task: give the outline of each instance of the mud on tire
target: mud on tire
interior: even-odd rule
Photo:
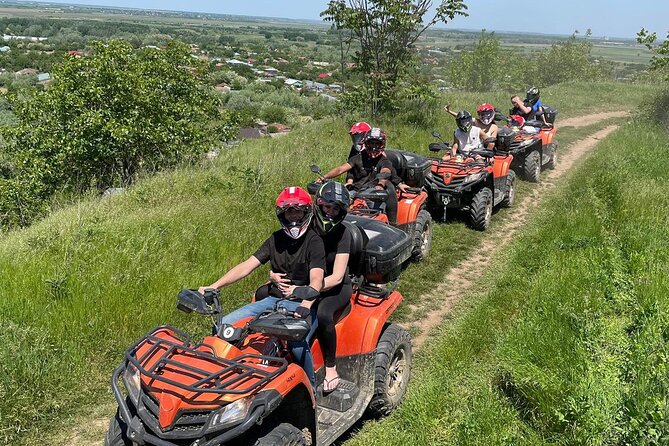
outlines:
[[[421,260],[427,257],[431,248],[432,240],[432,218],[429,212],[425,209],[421,209],[417,216],[414,228],[413,237],[413,243],[412,258],[415,262]]]
[[[507,208],[512,206],[515,200],[515,183],[516,175],[513,170],[509,170],[507,174],[507,190],[504,198],[501,202],[500,205]]]
[[[368,414],[374,417],[386,416],[398,407],[406,392],[411,372],[412,356],[411,338],[408,332],[398,325],[390,324],[384,331],[379,340],[376,350],[374,387],[374,393],[367,410]]]
[[[525,159],[523,167],[524,175],[525,179],[531,182],[537,183],[540,181],[541,163],[541,156],[539,152],[535,150],[528,154]]]
[[[287,446],[307,446],[307,442],[302,431],[301,431],[296,427],[288,423],[281,423],[275,427],[268,433],[255,441],[254,446],[274,446],[278,445]]]
[[[484,187],[479,190],[472,200],[469,211],[470,215],[470,224],[473,229],[481,231],[486,230],[489,225],[491,219],[493,207],[493,196],[491,191],[488,187]]]

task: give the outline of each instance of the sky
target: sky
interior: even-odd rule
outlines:
[[[576,30],[583,34],[590,27],[594,36],[624,37],[633,38],[642,27],[656,33],[663,40],[669,31],[669,0],[555,0],[535,1],[464,0],[468,7],[469,17],[457,17],[446,25],[448,28],[474,30],[507,31],[570,35]],[[153,0],[50,0],[49,3],[58,3],[168,10],[202,12],[226,14],[320,20],[319,13],[326,8],[327,0]],[[440,0],[434,0],[435,5]]]

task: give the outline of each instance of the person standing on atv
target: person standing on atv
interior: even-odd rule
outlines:
[[[322,238],[324,243],[326,256],[326,270],[323,288],[317,303],[317,314],[318,324],[317,333],[323,354],[325,365],[325,380],[322,386],[325,392],[335,391],[339,383],[339,376],[336,369],[336,346],[335,315],[349,303],[353,292],[351,279],[348,273],[348,264],[352,239],[350,232],[342,223],[347,213],[350,200],[349,192],[341,183],[329,181],[322,185],[315,195],[313,227]],[[285,274],[270,272],[271,281],[282,289],[286,287]]]
[[[326,179],[331,179],[348,172],[352,174],[347,176],[346,187],[358,191],[364,190],[370,187],[388,191],[388,199],[386,203],[386,212],[390,224],[395,226],[397,219],[397,199],[395,187],[405,192],[408,188],[397,174],[395,169],[385,153],[386,135],[380,128],[374,128],[366,134],[363,140],[364,147],[362,151],[354,156],[349,158],[346,163],[332,169],[323,176]],[[390,178],[376,178],[381,173]]]
[[[293,295],[297,287],[311,288],[308,293],[317,298],[323,286],[325,266],[325,251],[323,240],[310,226],[313,214],[312,200],[308,192],[299,187],[287,187],[278,196],[276,202],[276,213],[282,228],[273,233],[251,257],[234,267],[212,284],[198,289],[201,294],[208,288],[221,289],[246,277],[263,264],[270,262],[272,271],[283,274],[283,284],[281,288],[271,282],[260,287],[255,294],[257,300],[228,314],[221,319],[222,324],[232,324],[247,317],[255,316],[268,309],[272,309],[277,302]],[[314,300],[290,301],[282,301],[281,306],[294,313],[296,317],[307,318],[311,316],[312,330],[306,338],[309,339],[317,327],[315,315],[311,313]],[[315,380],[312,361],[307,342],[290,343],[297,361],[304,367],[313,384]]]
[[[544,125],[548,125],[545,119],[543,111],[543,104],[540,99],[540,90],[536,87],[532,87],[526,91],[526,98],[523,102],[518,95],[514,95],[511,99],[513,107],[509,112],[510,115],[520,115],[527,121],[536,120],[540,115]]]
[[[482,142],[486,137],[486,133],[480,128],[473,125],[473,119],[470,113],[466,111],[459,111],[456,116],[456,120],[457,128],[454,133],[454,141],[451,147],[451,152],[444,155],[442,159],[446,160],[459,154],[466,156],[473,150],[482,147]]]

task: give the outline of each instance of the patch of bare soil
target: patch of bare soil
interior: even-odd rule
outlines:
[[[471,271],[481,271],[481,265],[486,265],[511,242],[514,236],[539,206],[548,192],[555,187],[559,179],[569,172],[576,163],[588,155],[595,147],[598,141],[613,132],[618,126],[612,125],[591,135],[584,139],[576,142],[566,149],[557,152],[561,155],[566,151],[569,156],[560,156],[556,169],[543,172],[541,181],[531,192],[520,201],[516,201],[511,209],[512,215],[499,226],[495,226],[481,235],[481,242],[475,254],[449,270],[443,282],[438,284],[436,288],[419,299],[420,305],[411,305],[412,314],[428,314],[404,325],[408,328],[419,333],[413,340],[414,349],[419,349],[425,342],[430,332],[441,323],[446,316],[450,313],[463,296],[472,291],[475,284]],[[588,116],[579,118],[579,122],[597,123]],[[603,113],[595,116],[607,115],[599,120],[611,118],[611,114]]]
[[[616,111],[614,112],[605,112],[570,118],[563,120],[558,120],[557,125],[559,127],[576,127],[574,128],[582,127],[597,123],[608,119],[626,117],[630,113],[626,111]]]

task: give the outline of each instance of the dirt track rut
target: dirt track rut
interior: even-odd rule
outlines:
[[[480,265],[486,265],[506,247],[532,214],[541,204],[547,192],[555,187],[559,179],[572,169],[574,165],[591,153],[599,141],[617,129],[619,125],[611,125],[558,151],[559,157],[556,169],[543,172],[541,182],[534,187],[530,194],[515,202],[508,219],[482,234],[480,245],[475,249],[476,253],[449,270],[443,281],[432,290],[418,299],[419,305],[410,305],[413,314],[426,314],[428,316],[402,324],[407,328],[418,331],[413,340],[414,349],[420,349],[433,329],[437,327],[454,308],[463,296],[474,289],[475,283],[470,277],[469,271],[480,270]],[[560,127],[570,126],[581,127],[597,123],[612,118],[624,117],[627,113],[617,112],[583,116],[560,122]]]

